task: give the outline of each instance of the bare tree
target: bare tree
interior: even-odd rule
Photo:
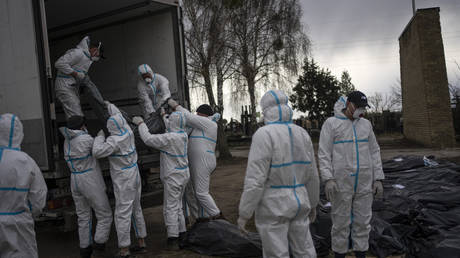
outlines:
[[[223,86],[224,82],[231,74],[232,61],[231,52],[226,42],[229,40],[228,21],[228,12],[224,5],[224,0],[209,1],[199,0],[184,0],[185,28],[185,36],[187,43],[187,52],[188,66],[190,74],[190,79],[193,85],[204,87],[208,98],[209,103],[212,107],[223,115],[224,110],[223,97]],[[224,130],[223,119],[218,122],[218,146],[220,157],[225,158],[231,157]],[[216,105],[213,87],[213,81],[217,77],[217,96],[218,100]]]
[[[382,93],[377,92],[373,95],[368,97],[368,102],[370,106],[372,112],[377,113],[381,111],[379,110],[382,110],[383,97]]]
[[[391,95],[392,107],[395,109],[401,110],[402,106],[402,92],[400,79],[397,79],[397,80],[393,85],[391,88]]]
[[[371,112],[380,113],[384,111],[391,111],[395,109],[399,103],[395,96],[395,93],[391,92],[392,93],[383,93],[377,92],[373,95],[369,97],[368,98],[368,102],[371,108]]]
[[[232,0],[228,6],[231,11],[233,42],[232,48],[235,54],[235,59],[237,66],[235,82],[239,85],[244,86],[238,91],[247,91],[249,95],[252,116],[250,121],[255,124],[256,118],[256,85],[265,79],[274,74],[282,76],[286,73],[296,74],[302,60],[302,54],[306,54],[309,47],[309,41],[303,30],[301,19],[302,14],[301,9],[297,0],[253,0],[249,1],[239,0]],[[241,79],[244,78],[244,85]]]
[[[451,101],[456,101],[457,105],[459,103],[458,101],[460,98],[460,66],[456,61],[453,62],[456,64],[457,69],[456,78],[457,82],[455,83],[450,82],[448,85],[449,89],[450,97],[451,97]]]

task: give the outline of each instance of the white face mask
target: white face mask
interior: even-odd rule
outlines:
[[[365,112],[365,108],[361,107],[362,108],[358,108],[354,111],[353,115],[353,119],[354,118],[356,119],[361,117],[363,116]]]
[[[147,77],[144,79],[147,84],[148,82],[148,84],[152,82],[152,79],[149,77]]]
[[[100,57],[98,56],[95,56],[91,57],[91,60],[95,62],[99,61],[100,59]]]

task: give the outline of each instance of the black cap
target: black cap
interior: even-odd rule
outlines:
[[[207,104],[203,104],[201,105],[200,105],[196,111],[197,113],[201,113],[206,115],[211,116],[215,113],[214,112],[211,106]]]
[[[359,91],[354,91],[350,93],[349,93],[347,97],[347,100],[353,103],[358,107],[369,107],[367,98],[365,94]]]
[[[80,130],[85,123],[85,118],[82,116],[73,116],[69,118],[67,122],[67,126],[69,129],[76,130]]]

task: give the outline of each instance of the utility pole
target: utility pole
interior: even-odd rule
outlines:
[[[416,12],[415,4],[415,0],[412,0],[412,4],[413,14],[414,16]]]

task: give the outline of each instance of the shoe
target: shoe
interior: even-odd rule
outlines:
[[[365,258],[366,256],[366,251],[356,251],[354,252],[356,257],[357,258]]]
[[[221,211],[220,213],[216,215],[211,217],[211,220],[217,220],[221,219],[222,220],[226,220],[226,219],[223,215]]]
[[[345,258],[346,254],[347,253],[342,254],[340,253],[334,252],[334,257],[337,258]]]
[[[210,218],[209,218],[199,217],[201,218],[196,218],[195,223],[200,223],[209,222],[210,220]]]
[[[180,250],[179,243],[179,238],[177,237],[169,237],[167,240],[167,244],[166,249],[170,251],[176,251]]]
[[[92,250],[92,246],[89,246],[85,248],[80,248],[80,256],[83,258],[91,258]]]
[[[137,246],[130,247],[130,252],[134,254],[143,254],[147,253],[146,247],[144,245],[143,247],[136,245]]]
[[[179,242],[182,242],[186,237],[187,232],[186,231],[184,232],[180,232],[179,235]]]
[[[119,253],[113,257],[116,258],[129,258],[130,257],[130,253],[123,255],[120,253]]]
[[[105,257],[105,243],[100,244],[95,242],[92,247],[93,248],[93,252],[91,257],[94,258],[100,258]]]

